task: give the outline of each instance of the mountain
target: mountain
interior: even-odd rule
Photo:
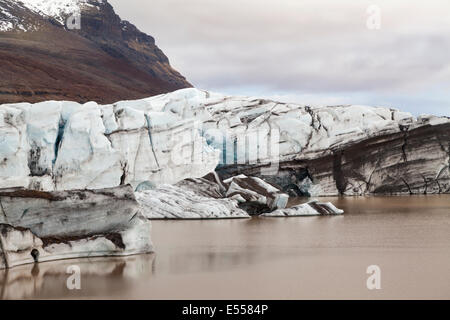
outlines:
[[[0,0],[0,58],[2,65],[0,72],[0,103],[29,102],[33,103],[49,100],[70,100],[82,103],[92,101],[105,104],[121,100],[138,99],[193,86],[171,66],[168,59],[156,45],[154,38],[140,31],[132,24],[121,19],[114,11],[113,7],[105,0]],[[70,18],[78,13],[80,17],[80,29],[70,28],[75,20]]]

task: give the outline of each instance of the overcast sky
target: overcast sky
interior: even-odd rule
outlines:
[[[122,18],[130,21],[143,31],[155,37],[157,44],[169,58],[173,66],[198,88],[232,94],[272,97],[278,100],[311,104],[362,104],[395,107],[417,114],[430,113],[450,116],[450,0],[442,0],[254,0],[109,0]],[[381,10],[381,29],[370,30],[367,26],[367,20],[373,16],[366,11],[372,5],[377,5]]]

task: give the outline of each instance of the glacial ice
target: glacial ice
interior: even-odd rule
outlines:
[[[403,186],[414,187],[414,183],[403,181],[404,172],[417,181],[417,192],[448,192],[449,151],[445,142],[450,118],[425,115],[415,119],[411,114],[388,108],[353,105],[343,106],[310,106],[277,102],[250,97],[234,97],[191,88],[135,101],[122,101],[109,105],[99,105],[94,102],[84,104],[51,101],[34,104],[25,103],[0,105],[0,188],[21,188],[46,191],[113,188],[129,184],[136,191],[136,195],[148,218],[207,218],[242,217],[263,212],[282,215],[300,215],[312,206],[286,209],[290,189],[284,186],[293,185],[301,194],[310,196],[337,195],[343,189],[346,194],[362,194],[389,188],[388,182],[403,193]],[[370,151],[366,158],[356,158],[355,164],[347,161],[358,152],[349,151],[343,159],[342,152],[359,143]],[[216,170],[226,177],[234,177],[221,182],[216,173],[212,178],[214,187],[201,178]],[[427,137],[425,144],[408,147],[406,143]],[[388,140],[395,148],[387,150],[382,145]],[[436,136],[434,125],[443,135]],[[277,178],[283,179],[284,185],[278,183]],[[272,190],[273,185],[283,190]],[[276,172],[284,169],[283,175]]]
[[[271,212],[263,213],[262,216],[271,217],[285,217],[306,216],[329,215],[340,215],[344,213],[344,211],[335,207],[332,203],[328,202],[325,203],[314,200],[306,203],[290,207],[290,208],[279,209]]]
[[[153,248],[151,240],[151,224],[142,214],[142,210],[135,198],[133,190],[129,185],[109,189],[61,191],[45,192],[21,189],[0,189],[0,269],[13,267],[22,264],[80,257],[111,256],[121,256],[151,252]]]
[[[149,219],[203,219],[232,218],[248,218],[249,216],[246,212],[238,207],[238,201],[226,198],[220,199],[215,198],[198,194],[194,189],[183,187],[176,185],[162,185],[154,189],[136,193],[136,198],[141,205],[143,214]]]
[[[289,199],[289,196],[268,183],[257,177],[248,177],[244,175],[239,175],[223,181],[228,187],[225,195],[230,198],[237,197],[241,203],[243,198],[246,202],[253,203],[251,202],[257,203],[259,207],[266,207],[266,210],[282,209],[286,207]]]
[[[450,123],[448,118],[424,116],[416,120],[412,115],[392,109],[354,105],[327,107],[280,103],[249,97],[232,97],[191,88],[135,101],[123,101],[103,106],[90,102],[83,105],[72,102],[45,102],[32,105],[26,103],[0,105],[0,188],[17,187],[45,190],[62,190],[107,188],[130,183],[135,189],[140,185],[174,184],[187,178],[199,178],[213,171],[218,166],[238,164],[248,166],[295,160],[307,160],[330,155],[333,151],[370,138],[401,132],[403,125],[411,129],[425,125]]]
[[[0,188],[21,187],[48,191],[55,190],[90,189],[108,188],[130,183],[135,187],[147,181],[157,184],[164,183],[175,183],[186,178],[201,177],[214,170],[218,162],[218,152],[208,146],[196,128],[192,119],[184,120],[169,114],[153,111],[151,106],[143,110],[125,102],[107,106],[100,106],[92,102],[83,105],[71,102],[60,102],[50,101],[33,105],[23,104],[0,105]]]

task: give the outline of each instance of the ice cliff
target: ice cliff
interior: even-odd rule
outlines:
[[[100,106],[93,102],[82,105],[70,102],[47,102],[35,104],[0,105],[0,188],[19,187],[46,191],[61,190],[110,188],[130,183],[135,189],[144,184],[175,183],[185,178],[203,176],[214,170],[218,162],[217,152],[205,144],[205,140],[193,127],[194,119],[181,119],[173,114],[154,108],[144,101],[140,102],[121,102],[114,105]]]
[[[199,178],[217,169],[223,180],[241,173],[260,177],[281,187],[283,191],[295,195],[319,195],[390,193],[445,193],[450,191],[449,157],[450,141],[450,119],[445,117],[423,116],[415,119],[411,114],[388,108],[351,105],[347,106],[310,106],[283,103],[247,97],[233,97],[192,89],[184,89],[171,93],[135,101],[124,101],[109,105],[98,105],[92,102],[83,105],[71,102],[47,102],[35,104],[13,104],[0,106],[0,188],[21,187],[40,190],[63,190],[109,188],[130,183],[136,190],[144,190],[162,184],[174,184],[186,178]]]

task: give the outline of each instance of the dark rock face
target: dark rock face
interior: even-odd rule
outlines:
[[[138,30],[134,25],[127,21],[123,21],[114,11],[113,7],[105,1],[101,3],[93,0],[94,7],[87,7],[82,10],[81,30],[74,30],[83,37],[90,40],[98,45],[105,52],[114,57],[128,61],[134,66],[157,78],[162,80],[175,88],[185,88],[191,86],[181,74],[171,68],[169,60],[165,54],[156,46],[154,38]]]
[[[0,58],[2,65],[0,72],[0,103],[30,102],[34,103],[49,100],[68,100],[80,102],[95,101],[99,103],[111,103],[121,100],[138,99],[192,86],[188,81],[170,66],[168,59],[156,45],[153,38],[141,32],[132,24],[122,20],[115,13],[111,5],[106,2],[89,1],[90,6],[81,6],[81,30],[70,30],[51,17],[42,16],[12,0],[0,0],[0,6],[8,15],[0,13],[0,22],[10,22],[10,14],[17,20],[14,24],[14,29],[4,31],[0,27]]]
[[[265,180],[280,186],[282,190],[292,195],[309,196],[311,184],[320,186],[319,195],[411,194],[437,194],[450,192],[450,123],[438,125],[427,125],[410,130],[405,128],[402,132],[379,136],[332,150],[332,154],[312,160],[286,161],[280,163],[280,170],[277,176],[263,176]],[[261,170],[260,166],[229,166],[218,170],[223,179],[237,174],[258,175]],[[437,175],[435,169],[439,168]]]

